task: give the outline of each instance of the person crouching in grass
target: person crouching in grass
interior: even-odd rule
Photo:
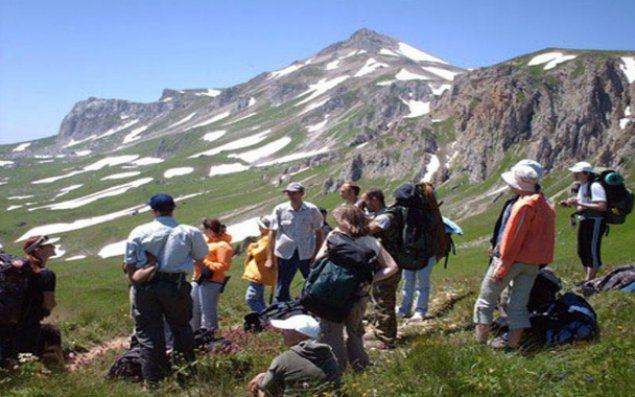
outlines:
[[[510,296],[507,310],[510,331],[509,340],[499,346],[492,344],[493,348],[518,348],[525,328],[530,327],[527,305],[532,287],[539,271],[539,266],[550,263],[553,258],[555,239],[555,211],[542,192],[537,191],[539,176],[532,167],[525,165],[516,165],[508,172],[502,173],[502,178],[509,186],[514,194],[520,196],[513,205],[508,219],[503,222],[500,246],[495,249],[490,265],[482,283],[479,296],[474,307],[474,321],[476,325],[476,338],[479,343],[487,344],[489,330],[493,320],[493,313],[501,293],[510,284]]]
[[[261,237],[258,241],[249,245],[247,249],[247,256],[245,262],[245,270],[242,279],[249,281],[249,283],[244,300],[251,310],[257,312],[264,310],[266,306],[264,294],[266,286],[275,286],[276,282],[276,271],[274,263],[271,267],[266,267],[267,257],[267,251],[269,243],[269,232],[271,228],[271,219],[267,216],[262,216],[257,221]]]

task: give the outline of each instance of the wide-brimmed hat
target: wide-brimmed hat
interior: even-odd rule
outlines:
[[[570,171],[575,173],[582,172],[591,172],[593,171],[593,167],[590,163],[583,161],[576,163],[574,166],[569,168]]]
[[[294,330],[302,334],[314,339],[318,337],[320,330],[319,322],[312,316],[304,314],[298,314],[284,319],[274,319],[270,320],[270,324],[274,327],[280,329]]]
[[[543,166],[538,162],[534,160],[528,159],[523,159],[516,163],[515,167],[518,166],[524,166],[522,165],[528,166],[534,169],[536,172],[538,176],[539,181],[541,180],[543,176],[544,170]]]
[[[521,165],[519,166],[515,166],[509,171],[502,174],[502,178],[510,187],[523,191],[530,192],[534,192],[539,181],[538,173],[531,167],[527,165]]]

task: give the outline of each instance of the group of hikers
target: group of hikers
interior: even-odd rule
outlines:
[[[353,181],[341,184],[339,193],[344,202],[333,209],[334,229],[326,222],[326,211],[304,200],[305,188],[300,182],[291,182],[283,191],[288,200],[274,208],[271,214],[258,218],[260,238],[248,246],[243,277],[247,282],[245,301],[250,310],[262,313],[272,302],[265,297],[266,286],[276,287],[272,303],[295,301],[317,309],[268,320],[269,326],[280,330],[289,349],[274,360],[269,368],[252,379],[248,385],[249,390],[259,396],[294,395],[295,391],[308,389],[320,393],[338,388],[341,374],[349,367],[354,371],[363,371],[370,363],[366,348],[390,349],[396,344],[398,318],[408,318],[415,322],[425,320],[428,310],[431,271],[437,261],[448,254],[447,244],[448,230],[440,213],[435,193],[430,183],[405,183],[394,192],[395,204],[388,207],[382,189],[372,188],[364,192]],[[140,348],[141,370],[146,388],[153,388],[170,372],[171,366],[166,353],[167,339],[185,367],[194,361],[194,332],[200,329],[217,330],[219,297],[229,277],[224,274],[230,268],[233,255],[230,236],[219,219],[205,218],[200,228],[179,224],[174,217],[176,205],[171,196],[159,192],[148,201],[155,220],[134,228],[127,239],[124,262],[129,285],[136,340]],[[490,263],[474,307],[475,335],[479,343],[487,343],[495,309],[504,296],[510,331],[507,340],[490,342],[491,347],[518,348],[525,329],[530,327],[527,306],[530,292],[540,268],[552,262],[555,242],[555,204],[545,197],[541,187],[543,167],[534,160],[522,160],[500,176],[513,192],[511,198],[506,201],[496,223],[488,252]],[[579,185],[576,196],[560,201],[560,205],[575,208],[579,220],[578,253],[585,269],[585,281],[592,280],[602,265],[600,251],[602,237],[606,228],[607,196],[604,185],[594,179],[593,166],[580,161],[570,169]],[[55,275],[43,265],[55,252],[44,236],[34,236],[26,241],[24,248],[28,262],[39,280],[40,298],[35,304],[37,308],[9,330],[3,328],[3,357],[27,348],[19,347],[14,336],[24,328],[39,329],[39,322],[54,306]],[[358,278],[350,291],[331,291],[332,296],[317,297],[317,301],[292,298],[291,286],[298,269],[306,281],[304,295],[321,282],[338,289],[337,270],[331,270],[349,267],[349,279]],[[401,305],[397,305],[398,286],[403,277]],[[365,319],[372,325],[372,333],[365,334]],[[330,302],[345,292],[351,298]]]

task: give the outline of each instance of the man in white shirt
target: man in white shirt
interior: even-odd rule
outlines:
[[[299,268],[305,280],[308,275],[310,265],[323,241],[323,233],[322,229],[323,219],[319,209],[314,204],[303,201],[305,189],[301,183],[293,182],[288,185],[284,191],[290,201],[275,207],[272,214],[272,223],[269,238],[268,255],[264,267],[271,268],[277,259],[278,275],[275,298],[276,302],[288,301],[291,299],[289,289],[292,281]]]
[[[605,189],[599,182],[594,181],[593,166],[587,162],[579,162],[569,169],[573,172],[575,180],[580,183],[577,195],[561,202],[560,205],[567,207],[575,207],[579,213],[578,244],[578,254],[585,269],[585,282],[595,278],[599,269],[602,265],[600,250],[602,237],[606,230],[605,216],[607,209],[607,201]]]

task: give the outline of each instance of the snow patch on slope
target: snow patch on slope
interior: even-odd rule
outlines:
[[[26,142],[28,143],[23,143],[19,145],[12,150],[14,152],[19,152],[23,151],[31,145],[31,142]]]
[[[626,76],[629,83],[630,84],[632,84],[635,80],[635,57],[623,57],[621,58],[623,63],[624,64],[620,65],[620,69],[623,71]]]
[[[209,177],[220,175],[225,175],[244,171],[249,169],[249,166],[244,165],[241,163],[230,163],[228,164],[215,165],[210,168]]]
[[[415,61],[419,61],[432,62],[446,64],[448,63],[439,58],[435,57],[420,50],[405,43],[401,42],[399,44],[399,53]]]
[[[259,148],[246,152],[238,154],[230,154],[228,157],[240,159],[248,163],[253,163],[262,158],[268,157],[274,154],[282,149],[288,145],[291,141],[291,137],[282,137]]]
[[[195,169],[191,167],[179,167],[177,168],[172,168],[165,171],[163,175],[166,179],[172,178],[174,177],[186,175],[192,173]]]
[[[298,106],[308,102],[320,96],[330,90],[334,88],[346,80],[351,76],[347,75],[342,75],[329,80],[325,78],[320,80],[318,83],[309,85],[309,88],[304,92],[297,96],[297,98],[301,97],[310,93],[311,95],[296,104],[295,106]]]
[[[405,69],[401,69],[397,74],[395,78],[402,81],[417,80],[430,80],[428,77],[421,75],[413,73]]]
[[[377,62],[374,58],[369,58],[366,62],[364,66],[353,76],[355,77],[359,77],[372,73],[376,70],[382,68],[388,67],[388,65],[384,63]]]
[[[190,128],[197,128],[209,125],[216,122],[221,120],[227,117],[231,114],[229,110],[219,114],[205,121],[201,122],[197,124]]]
[[[576,55],[566,55],[561,52],[550,52],[536,55],[528,62],[528,66],[534,66],[538,65],[545,64],[543,70],[549,70],[555,67],[559,64],[576,58]]]

